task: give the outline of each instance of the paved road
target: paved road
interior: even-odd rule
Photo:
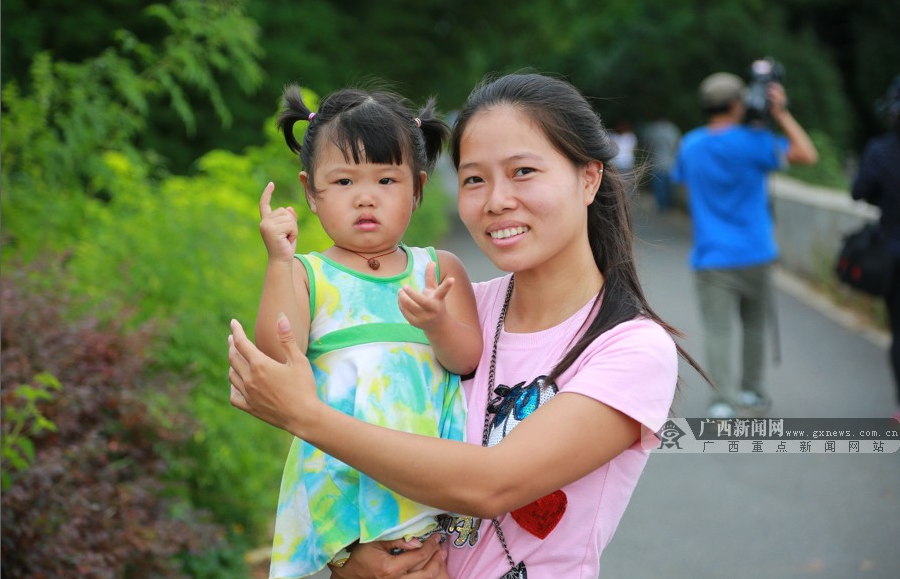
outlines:
[[[604,553],[601,569],[602,579],[895,579],[900,576],[900,455],[653,454],[614,539]],[[767,369],[768,385],[774,401],[771,417],[884,417],[893,409],[892,385],[883,342],[848,329],[820,310],[809,306],[802,292],[777,292],[783,362]],[[635,213],[639,272],[652,305],[661,316],[687,334],[682,344],[703,363],[699,318],[686,258],[690,239],[689,224],[683,216],[658,217],[643,199]],[[479,252],[460,225],[441,246],[461,257],[473,280],[486,280],[500,273]],[[682,368],[682,389],[674,409],[675,416],[703,417],[710,391],[690,368]]]

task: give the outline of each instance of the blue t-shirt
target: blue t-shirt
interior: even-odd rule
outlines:
[[[693,226],[693,247],[689,261],[694,269],[724,269],[756,266],[774,261],[778,257],[767,187],[767,173],[787,166],[786,154],[789,141],[764,128],[733,125],[719,129],[703,127],[692,130],[684,136],[672,174],[673,181],[686,185]]]

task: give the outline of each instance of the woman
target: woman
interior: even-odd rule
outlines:
[[[288,364],[281,364],[259,352],[247,339],[240,325],[233,321],[230,351],[231,404],[299,437],[411,499],[461,515],[445,526],[447,573],[454,578],[524,577],[524,567],[532,577],[598,577],[600,554],[614,532],[669,411],[677,380],[676,332],[658,318],[645,299],[634,265],[631,226],[622,180],[610,162],[617,149],[586,99],[570,84],[544,75],[507,75],[475,88],[454,128],[450,146],[459,177],[459,214],[476,243],[498,268],[513,274],[474,286],[485,349],[473,378],[463,382],[468,406],[467,443],[411,435],[364,424],[319,402],[308,363],[297,349],[285,318],[277,324]],[[444,576],[440,558],[432,557],[419,572],[424,556],[413,551],[391,560],[386,554],[391,545],[360,545],[335,576],[346,577],[413,570],[421,577]]]

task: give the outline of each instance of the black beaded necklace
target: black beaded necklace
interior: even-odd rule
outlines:
[[[489,436],[491,419],[498,409],[491,400],[494,390],[498,344],[501,332],[508,310],[514,285],[514,277],[511,276],[495,332],[492,349],[488,380],[488,403],[485,413],[482,446],[487,447]],[[516,564],[511,555],[503,533],[497,518],[492,518],[491,522],[504,549],[506,557],[510,565],[510,570],[499,579],[527,579],[527,571],[524,561]]]

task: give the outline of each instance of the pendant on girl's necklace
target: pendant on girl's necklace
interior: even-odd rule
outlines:
[[[366,260],[369,267],[373,270],[378,270],[380,266],[380,263],[377,258],[386,256],[392,254],[397,251],[398,247],[394,247],[392,250],[381,254],[370,257],[367,257],[359,253],[352,250],[347,249],[347,250]]]

